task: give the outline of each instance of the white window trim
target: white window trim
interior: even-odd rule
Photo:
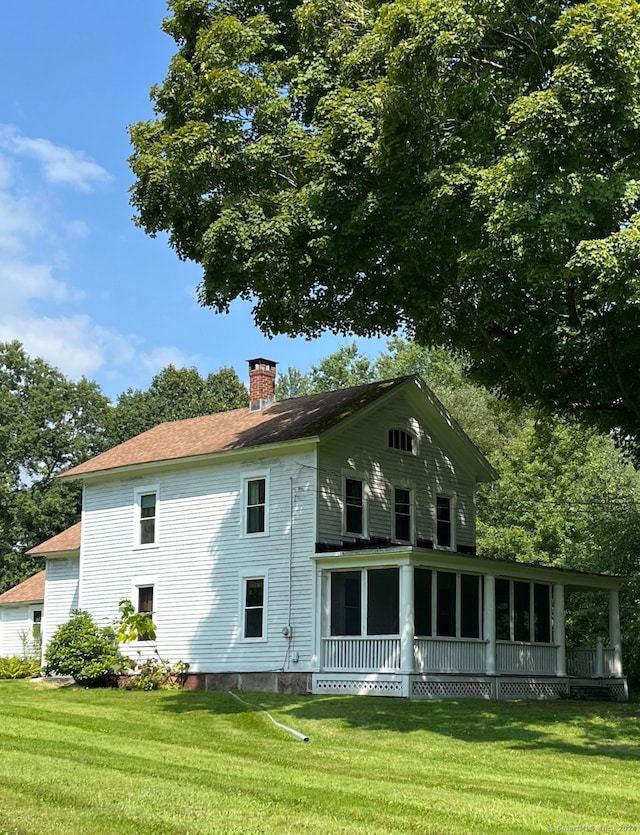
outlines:
[[[448,493],[443,491],[434,490],[433,511],[433,537],[434,549],[452,551],[456,551],[457,533],[457,503],[455,494]],[[447,546],[439,544],[437,540],[437,498],[445,498],[449,500],[450,504],[450,540],[451,544]]]
[[[130,599],[133,604],[136,613],[139,612],[138,607],[139,599],[138,592],[141,587],[153,587],[153,608],[152,613],[154,624],[157,626],[155,615],[158,609],[158,584],[157,577],[154,576],[150,577],[142,576],[133,578],[131,582],[131,595]],[[130,643],[135,647],[151,647],[155,642],[151,640],[137,640]]]
[[[262,470],[242,474],[241,494],[241,537],[251,539],[269,536],[270,515],[269,511],[270,505],[270,474],[269,470]],[[248,485],[249,481],[264,479],[265,483],[265,506],[264,531],[260,531],[252,533],[247,533]]]
[[[414,544],[416,540],[416,528],[415,524],[416,520],[415,493],[415,485],[412,483],[394,483],[391,486],[390,509],[391,507],[391,541],[406,544]],[[396,520],[395,501],[395,489],[407,490],[410,495],[410,540],[401,540],[396,537],[395,524]]]
[[[239,623],[240,627],[239,632],[241,641],[246,644],[263,643],[268,643],[268,568],[257,568],[253,571],[249,572],[243,572],[240,576],[239,603]],[[245,627],[246,595],[247,580],[258,579],[263,580],[263,602],[262,625],[262,636],[258,637],[245,637]]]
[[[147,485],[136,487],[134,491],[134,549],[149,550],[159,547],[160,517],[160,490],[158,484],[147,484]],[[154,541],[150,543],[141,544],[141,496],[155,494],[156,498],[155,510]]]
[[[343,537],[352,537],[358,539],[368,539],[368,515],[369,489],[367,480],[363,473],[348,469],[342,469],[341,497],[342,509],[341,528]],[[362,482],[362,534],[347,530],[347,513],[346,490],[346,480],[348,479]]]
[[[385,448],[392,453],[407,456],[416,457],[419,453],[419,439],[416,431],[402,420],[387,424],[385,428],[384,443]],[[389,445],[389,432],[392,430],[400,430],[405,432],[412,440],[412,450],[411,452],[393,447]]]

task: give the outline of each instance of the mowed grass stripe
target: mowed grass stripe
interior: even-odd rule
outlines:
[[[134,693],[72,689],[42,691],[23,681],[0,684],[0,832],[24,833],[53,832],[370,832],[534,832],[562,826],[633,826],[640,818],[640,772],[637,743],[640,736],[637,705],[539,705],[468,703],[412,703],[390,700],[345,698],[300,698],[252,693],[250,701],[269,709],[278,720],[311,734],[308,746],[279,731],[258,711],[246,709],[225,693]]]

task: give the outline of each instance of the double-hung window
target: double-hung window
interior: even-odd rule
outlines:
[[[439,494],[436,498],[436,546],[444,548],[453,548],[453,524],[452,501],[450,497]]]
[[[243,535],[248,536],[267,535],[269,526],[268,495],[269,491],[267,475],[246,476],[243,484],[244,504]]]
[[[157,544],[158,538],[158,490],[154,488],[144,488],[136,491],[135,497],[137,519],[136,524],[136,544],[139,546],[147,546]]]
[[[412,520],[411,515],[412,497],[411,490],[404,488],[394,488],[394,539],[403,542],[410,542],[412,539]]]
[[[137,609],[138,613],[149,615],[149,619],[152,619],[154,608],[154,585],[142,585],[138,587],[138,602]],[[145,632],[140,632],[138,635],[138,640],[142,641],[149,640],[150,636]]]
[[[345,477],[344,488],[344,525],[345,533],[363,536],[365,531],[364,522],[364,486],[363,481],[355,478]]]
[[[264,639],[265,590],[265,581],[264,577],[244,578],[243,624],[243,637],[246,639]]]

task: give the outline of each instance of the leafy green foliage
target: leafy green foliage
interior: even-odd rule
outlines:
[[[68,622],[59,626],[45,650],[45,664],[44,671],[46,675],[55,675],[72,676],[77,683],[87,686],[99,686],[110,682],[122,669],[125,664],[125,660],[119,651],[115,631],[111,628],[102,628],[96,625],[89,613],[81,610],[76,610]]]
[[[626,441],[637,436],[640,418],[637,390],[640,349],[639,265],[640,261],[640,155],[637,133],[640,110],[640,5],[634,0],[486,4],[485,0],[395,0],[389,3],[359,4],[318,0],[288,3],[270,0],[259,6],[239,0],[171,0],[164,27],[178,47],[163,84],[154,88],[155,119],[131,126],[134,204],[140,225],[153,235],[165,230],[178,255],[202,265],[201,302],[223,312],[236,297],[253,300],[256,320],[266,333],[318,335],[325,329],[354,334],[393,333],[402,325],[423,345],[448,345],[467,352],[474,378],[513,397],[583,418]]]
[[[128,643],[139,640],[147,640],[154,641],[156,637],[156,628],[150,612],[137,612],[131,600],[124,598],[119,601],[119,610],[120,616],[115,626],[118,643]]]
[[[76,521],[80,513],[80,486],[57,481],[55,477],[64,470],[103,450],[109,402],[101,393],[97,385],[84,379],[73,383],[43,360],[29,358],[18,342],[0,343],[0,592],[12,586],[41,568],[40,560],[28,556],[25,552]]]
[[[181,661],[173,663],[158,657],[151,657],[143,661],[139,661],[131,670],[125,686],[129,689],[148,691],[160,689],[178,689],[183,686],[187,676],[189,667],[188,663]]]
[[[0,679],[11,679],[32,678],[38,675],[40,668],[39,660],[31,658],[25,658],[18,656],[10,656],[8,657],[0,657]]]

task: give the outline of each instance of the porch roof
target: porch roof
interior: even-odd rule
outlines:
[[[578,570],[511,561],[454,552],[447,550],[398,545],[388,547],[326,552],[314,554],[313,558],[321,568],[361,568],[408,564],[441,570],[458,571],[533,582],[563,584],[566,591],[609,591],[619,589],[624,578],[617,576],[582,572]]]

